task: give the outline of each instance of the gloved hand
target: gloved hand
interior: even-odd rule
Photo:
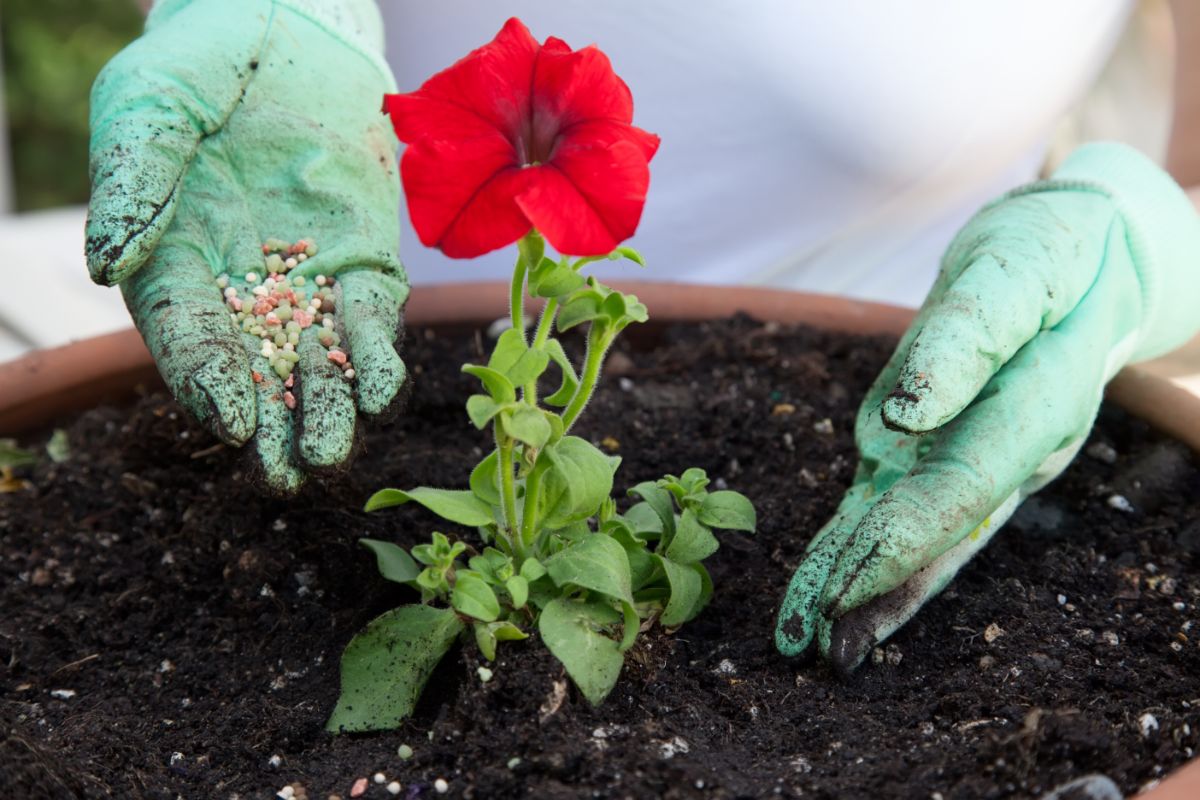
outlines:
[[[1185,342],[1200,327],[1200,219],[1180,188],[1146,158],[1125,146],[1105,143],[1080,147],[1049,180],[1022,187],[985,207],[960,231],[943,258],[940,275],[917,317],[862,404],[855,428],[861,464],[836,514],[811,541],[781,606],[776,635],[779,651],[796,656],[814,644],[842,674],[855,669],[872,648],[901,626],[992,538],[1021,502],[1063,471],[1083,443],[1097,413],[1105,383],[1128,361],[1157,356]]]
[[[171,391],[186,408],[228,445],[253,443],[266,483],[281,494],[296,491],[310,471],[335,469],[351,455],[357,411],[373,416],[389,408],[407,374],[394,346],[409,285],[397,256],[399,191],[393,129],[380,110],[383,95],[396,89],[382,55],[381,21],[372,0],[164,0],[149,13],[145,34],[116,56],[99,75],[92,90],[90,163],[92,190],[87,226],[87,261],[95,282],[120,285],[128,308]],[[336,276],[339,333],[356,369],[356,380],[348,382],[317,341],[318,327],[304,330],[298,347],[294,412],[285,407],[282,384],[260,353],[261,341],[236,329],[214,278],[224,272],[236,278],[264,270],[263,242],[272,237],[294,242],[306,238],[320,250],[288,276]],[[256,385],[252,369],[265,377]]]

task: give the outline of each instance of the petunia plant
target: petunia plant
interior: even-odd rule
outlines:
[[[621,512],[612,495],[619,460],[571,432],[595,392],[605,358],[621,330],[648,319],[643,303],[584,274],[587,264],[603,259],[643,260],[637,252],[620,244],[637,230],[658,138],[633,126],[631,94],[596,47],[573,51],[558,38],[539,44],[517,19],[510,20],[493,41],[427,81],[418,91],[384,100],[400,139],[408,145],[400,165],[410,212],[421,241],[455,257],[470,257],[517,242],[518,255],[511,283],[511,326],[500,335],[487,362],[461,368],[480,382],[465,404],[472,425],[490,431],[494,449],[470,472],[467,489],[383,489],[368,500],[368,512],[414,501],[458,527],[475,531],[470,541],[439,531],[409,551],[392,542],[364,539],[384,577],[419,591],[421,602],[386,611],[351,640],[342,657],[342,694],[327,726],[332,732],[390,729],[411,713],[431,672],[459,639],[471,641],[491,661],[500,643],[538,634],[588,700],[599,704],[611,690],[639,633],[655,622],[674,629],[703,610],[714,588],[703,562],[719,548],[713,529],[754,531],[756,514],[748,499],[733,491],[710,491],[706,472],[696,468],[632,486],[633,504]],[[583,330],[587,348],[578,369],[557,336],[573,329]],[[545,300],[537,324],[528,331],[523,310],[529,296]],[[563,255],[548,255],[547,242]]]

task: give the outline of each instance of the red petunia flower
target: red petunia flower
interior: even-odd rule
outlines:
[[[512,243],[535,226],[560,253],[575,255],[607,254],[637,230],[649,183],[648,163],[660,144],[657,136],[632,126],[632,97],[626,84],[613,72],[609,59],[593,45],[574,52],[563,40],[552,37],[540,45],[517,18],[509,19],[494,40],[429,79],[414,93],[385,96],[384,110],[390,114],[398,138],[408,145],[400,164],[411,220],[423,244],[440,248],[447,256],[471,258]]]

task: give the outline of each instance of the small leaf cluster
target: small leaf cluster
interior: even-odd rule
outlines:
[[[587,699],[598,705],[612,689],[619,675],[625,655],[648,620],[674,629],[695,617],[709,601],[714,587],[703,561],[719,548],[713,529],[753,532],[756,522],[754,507],[742,494],[730,491],[707,492],[708,479],[703,469],[688,469],[683,475],[639,484],[629,491],[638,501],[621,515],[607,495],[596,502],[591,516],[545,533],[537,556],[528,556],[519,566],[513,556],[489,545],[479,553],[437,531],[430,542],[413,547],[410,553],[394,543],[371,539],[359,540],[374,553],[382,577],[418,589],[425,604],[447,606],[411,620],[397,609],[379,618],[353,641],[343,657],[343,697],[329,725],[339,731],[388,728],[410,713],[431,672],[460,635],[471,635],[484,658],[494,660],[498,642],[526,639],[534,627]],[[452,522],[457,516],[450,504],[423,502],[428,509],[448,511]],[[399,643],[405,655],[384,657],[375,650],[395,648]],[[431,494],[417,495],[430,502]]]
[[[637,501],[621,515],[611,495],[620,458],[609,456],[569,430],[594,393],[605,356],[617,335],[629,325],[647,320],[646,308],[636,299],[579,274],[579,267],[597,259],[546,258],[540,236],[523,238],[513,280],[512,327],[500,335],[486,364],[467,364],[461,369],[478,380],[481,390],[467,399],[467,416],[478,429],[492,428],[495,447],[470,473],[467,489],[382,489],[368,500],[367,511],[416,502],[446,521],[478,532],[480,550],[438,532],[410,552],[390,542],[366,539],[383,577],[419,590],[422,606],[396,608],[376,619],[348,645],[342,659],[342,695],[327,727],[335,732],[391,728],[410,713],[433,669],[460,636],[473,639],[485,659],[494,659],[498,642],[525,639],[535,629],[589,701],[599,703],[613,689],[626,653],[645,624],[657,621],[672,628],[691,620],[706,605],[714,587],[702,561],[718,549],[713,529],[754,531],[756,514],[748,499],[733,491],[708,491],[708,476],[700,468],[635,486],[629,492]],[[586,325],[587,349],[578,371],[553,333]],[[531,338],[522,325],[525,293],[548,299]],[[539,399],[539,381],[555,365],[557,390]],[[642,261],[635,251],[621,247],[608,257]]]

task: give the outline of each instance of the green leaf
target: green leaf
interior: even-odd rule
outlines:
[[[469,483],[472,493],[482,501],[490,506],[501,506],[501,498],[498,483],[498,452],[494,450],[473,469],[470,476]]]
[[[701,592],[700,596],[690,618],[694,618],[708,603],[713,593],[713,583],[710,574],[702,563],[697,562],[687,566],[700,576],[701,582]]]
[[[672,627],[680,625],[692,618],[699,611],[697,607],[702,591],[701,577],[695,570],[677,564],[666,558],[658,555],[654,556],[664,570],[672,593],[660,619],[663,626]]]
[[[514,566],[511,557],[493,547],[489,547],[484,550],[483,556],[484,560],[488,563],[491,571],[501,583],[514,575]]]
[[[526,343],[523,332],[510,327],[500,335],[486,369],[498,374],[505,376],[511,386],[523,386],[537,379],[549,364],[549,354],[540,350],[531,350]],[[489,385],[489,390],[495,397],[496,393]]]
[[[529,635],[512,623],[507,621],[498,621],[490,623],[477,622],[473,625],[476,641],[485,658],[490,661],[494,660],[497,641],[513,641],[527,639]]]
[[[535,231],[531,232],[517,241],[520,258],[528,265],[536,265],[543,258],[545,242],[542,236]]]
[[[511,622],[507,621],[499,621],[488,624],[488,626],[492,631],[498,641],[513,641],[528,639],[528,634]]]
[[[635,604],[656,603],[660,609],[670,597],[670,590],[669,585],[653,585],[635,592]]]
[[[536,448],[544,448],[552,433],[552,426],[542,411],[536,407],[520,403],[511,413],[507,412],[502,413],[500,417],[502,428],[508,436]]]
[[[542,412],[551,428],[551,434],[548,441],[551,443],[555,443],[561,440],[565,433],[565,427],[561,416],[550,411],[543,409]]]
[[[337,733],[395,729],[412,712],[429,676],[463,630],[462,624],[452,610],[420,605],[408,605],[391,610],[371,621],[364,630],[355,636],[343,652],[341,662],[341,696],[326,726],[327,731]]]
[[[527,580],[520,575],[514,575],[505,582],[505,586],[512,598],[512,601],[515,608],[523,608],[526,604],[528,599],[529,589],[529,584]]]
[[[719,548],[719,542],[708,527],[699,522],[695,512],[689,508],[683,511],[678,521],[676,533],[671,539],[665,551],[666,557],[678,564],[684,565],[700,561],[712,555]]]
[[[685,495],[691,495],[706,494],[705,489],[710,482],[705,470],[698,468],[688,468],[680,477],[679,482],[684,491]]]
[[[707,495],[700,508],[697,515],[701,522],[714,528],[754,532],[756,528],[756,512],[751,502],[743,495],[734,491],[716,491]]]
[[[554,529],[587,519],[599,511],[601,503],[611,494],[613,479],[608,458],[587,441],[575,436],[567,436],[542,451],[542,456],[550,460],[552,467],[543,478],[543,504],[540,518],[545,528]]]
[[[634,262],[643,267],[646,266],[643,256],[634,248],[627,246],[620,246],[613,251],[608,257],[613,260],[618,255],[622,256],[627,259]]]
[[[620,321],[626,314],[626,305],[625,296],[621,293],[613,290],[604,300],[601,306],[601,312],[610,318],[614,323]]]
[[[458,571],[451,595],[451,605],[461,613],[486,622],[495,621],[499,615],[501,608],[493,590],[480,575],[468,571]]]
[[[491,506],[476,496],[469,490],[452,490],[418,487],[407,492],[396,489],[386,489],[376,492],[368,501],[364,510],[368,512],[399,505],[409,502],[416,502],[445,519],[465,526],[478,526],[490,524],[494,521]]]
[[[564,666],[567,672],[591,704],[597,705],[605,699],[618,679],[623,661],[617,642],[602,632],[622,619],[622,615],[606,603],[573,601],[560,598],[550,602],[544,609],[539,619],[539,632],[548,649]]]
[[[529,350],[506,373],[514,385],[523,386],[537,380],[549,365],[549,355],[541,350]]]
[[[623,257],[634,262],[643,267],[646,266],[644,259],[638,251],[631,247],[625,246],[620,246],[606,255],[596,256],[590,256],[578,259],[572,267],[577,270],[584,265],[594,262],[603,260],[616,261]]]
[[[675,532],[674,509],[671,494],[666,490],[658,486],[653,482],[644,482],[638,484],[629,490],[629,494],[641,497],[657,516],[660,522],[662,532],[668,539]],[[629,510],[632,514],[636,505]]]
[[[562,382],[559,389],[543,400],[546,404],[559,407],[567,406],[576,393],[579,383],[577,374],[558,339],[549,339],[545,345],[545,351],[553,362],[562,369]]]
[[[540,561],[534,558],[528,558],[522,565],[519,572],[521,576],[531,583],[546,575],[547,571]]]
[[[567,264],[555,261],[549,258],[543,258],[534,272],[530,277],[529,285],[531,295],[544,298],[560,297],[576,290],[585,284],[585,279]]]
[[[366,538],[360,538],[359,543],[374,553],[376,557],[378,570],[384,578],[398,583],[406,584],[416,580],[422,569],[408,552],[394,543]]]
[[[629,562],[624,549],[615,539],[603,534],[594,534],[552,556],[545,564],[550,576],[557,587],[572,584],[620,600],[632,603],[631,576]]]
[[[552,580],[548,577],[530,583],[530,591],[528,601],[529,606],[533,607],[539,610],[543,608],[549,603],[561,596],[560,590],[554,586]]]
[[[477,394],[470,396],[466,404],[467,413],[473,424],[479,429],[485,429],[495,415],[499,413],[505,406],[494,401],[489,395]]]
[[[491,563],[487,559],[482,556],[473,556],[468,560],[468,564],[471,571],[478,573],[484,580],[490,584],[495,584],[497,583]]]
[[[62,463],[66,461],[70,458],[70,446],[67,431],[63,429],[55,429],[52,434],[46,445],[46,451],[51,460],[55,463]]]
[[[476,642],[482,654],[486,660],[491,661],[495,660],[497,639],[487,623],[479,622],[473,623],[473,630]]]
[[[593,533],[587,519],[574,522],[564,527],[556,529],[552,532],[554,537],[567,545],[578,543]]]
[[[0,440],[0,467],[12,468],[30,465],[36,463],[38,457],[33,453],[19,448],[15,439],[4,438]]]
[[[509,328],[500,333],[486,367],[501,374],[507,373],[528,350],[528,347],[523,332],[514,328]]]
[[[640,620],[635,607],[631,602],[621,602],[623,621],[623,632],[622,639],[618,646],[618,650],[623,653],[630,649],[635,641],[640,629]]]
[[[557,324],[558,331],[565,331],[578,325],[592,320],[601,315],[602,296],[591,289],[578,293],[561,306],[558,317]]]
[[[639,502],[626,511],[623,517],[635,534],[644,539],[655,539],[661,536],[663,529],[663,521],[648,502]]]
[[[625,324],[630,322],[644,323],[649,319],[647,307],[639,301],[634,295],[624,295],[626,305]],[[624,328],[624,324],[619,327]]]
[[[462,367],[463,372],[477,377],[481,382],[486,390],[497,403],[502,404],[515,402],[516,394],[514,386],[510,379],[504,374],[488,367],[468,364]]]
[[[448,537],[443,533],[434,530],[429,543],[414,546],[411,551],[412,556],[419,562],[426,565],[436,565],[448,570],[452,566],[454,559],[466,549],[466,545],[458,541],[451,543]]]
[[[647,583],[652,577],[656,568],[656,563],[644,542],[625,524],[617,520],[612,520],[604,527],[604,533],[612,537],[624,549],[630,568],[632,590],[635,592]]]
[[[493,547],[486,547],[482,555],[471,557],[468,562],[471,570],[478,573],[490,584],[497,586],[502,586],[506,580],[513,576],[513,567],[511,558],[499,550]]]

